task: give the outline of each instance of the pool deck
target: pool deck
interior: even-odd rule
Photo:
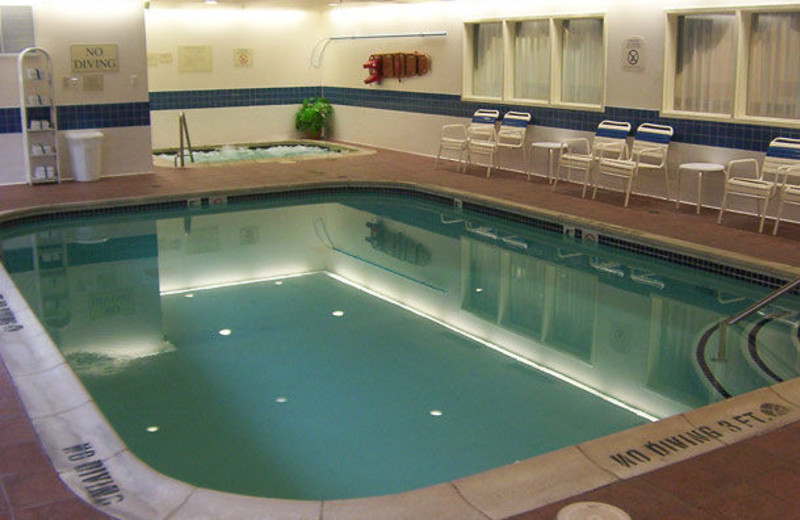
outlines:
[[[181,170],[157,168],[153,173],[106,178],[94,183],[67,182],[57,185],[0,187],[0,211],[46,208],[61,204],[79,207],[92,202],[157,200],[183,195],[225,194],[236,191],[311,184],[391,182],[423,187],[430,186],[544,211],[564,213],[603,226],[628,228],[636,234],[657,235],[679,246],[720,251],[744,263],[752,259],[768,263],[776,270],[800,273],[800,225],[782,223],[778,236],[757,233],[757,218],[727,212],[724,225],[716,225],[717,210],[706,208],[697,216],[694,205],[684,205],[678,210],[673,202],[633,196],[629,208],[622,208],[622,193],[601,191],[595,201],[580,198],[580,187],[563,183],[555,193],[541,176],[529,180],[517,173],[500,171],[485,179],[485,168],[476,167],[466,174],[457,172],[452,161],[435,170],[432,158],[379,149],[375,154],[343,158],[246,164]],[[800,422],[795,421],[760,435],[743,436],[730,444],[647,472],[632,471],[610,484],[508,518],[523,520],[551,520],[567,504],[582,500],[608,502],[626,511],[634,519],[705,519],[735,518],[741,520],[800,519]],[[0,520],[109,518],[75,497],[61,482],[41,446],[5,368],[0,365]],[[483,510],[497,511],[485,517],[503,518],[503,497],[490,495],[488,483]],[[481,497],[481,490],[465,482],[458,490],[472,497]],[[800,399],[800,388],[795,384],[787,393]],[[739,423],[744,431],[752,426]]]

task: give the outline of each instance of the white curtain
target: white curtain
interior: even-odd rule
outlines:
[[[562,101],[569,102],[593,104],[602,104],[603,98],[604,64],[603,23],[602,19],[572,19],[563,21],[562,38]]]
[[[769,13],[753,15],[750,34],[747,103],[747,115],[800,119],[800,13],[790,13]]]
[[[736,50],[735,17],[731,15],[687,15],[679,18],[674,96],[674,106],[676,110],[697,112],[731,114],[733,110],[735,79],[735,60]]]
[[[515,67],[514,98],[521,99],[550,100],[550,53],[549,20],[534,20],[516,23],[515,44]]]
[[[478,96],[501,97],[503,93],[503,46],[502,23],[498,22],[475,24],[473,28],[473,73],[472,94]]]

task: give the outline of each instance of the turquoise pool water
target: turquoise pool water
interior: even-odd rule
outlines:
[[[710,326],[769,292],[767,287],[619,250],[447,204],[396,195],[337,193],[276,198],[266,202],[222,206],[21,225],[4,231],[1,243],[6,268],[113,427],[137,456],[160,472],[202,487],[260,496],[305,499],[351,498],[405,491],[454,479],[602,436],[724,398],[715,383],[733,395],[771,383],[748,356],[747,333],[730,347],[726,363],[714,362],[712,351],[698,364],[697,353]],[[774,311],[781,318],[759,329],[774,347],[760,349],[761,356],[782,378],[796,377],[796,302],[788,298]]]

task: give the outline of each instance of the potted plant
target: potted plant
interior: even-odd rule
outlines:
[[[318,139],[320,138],[329,118],[333,113],[333,108],[330,102],[325,98],[308,98],[303,100],[302,104],[296,114],[295,121],[297,129],[303,131],[309,138]]]

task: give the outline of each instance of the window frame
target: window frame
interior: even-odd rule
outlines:
[[[538,106],[556,108],[567,108],[601,112],[605,110],[605,103],[608,81],[608,35],[606,13],[589,12],[564,15],[550,15],[502,18],[484,18],[464,22],[462,89],[462,100],[472,102],[507,103],[523,106]],[[562,92],[563,48],[563,26],[565,21],[574,19],[599,19],[602,24],[603,61],[602,66],[602,98],[599,104],[563,101]],[[516,63],[516,38],[517,24],[529,21],[547,21],[548,27],[550,71],[548,99],[536,99],[515,97]],[[483,23],[496,23],[501,21],[503,29],[503,84],[501,97],[474,95],[472,82],[474,54],[474,26]]]
[[[746,6],[727,6],[685,9],[671,9],[665,11],[666,18],[663,76],[663,86],[661,115],[666,117],[723,122],[734,122],[770,126],[779,126],[800,128],[800,119],[751,115],[747,113],[748,88],[752,22],[754,15],[761,14],[796,12],[800,13],[800,4],[784,4],[780,5]],[[735,21],[735,60],[734,69],[735,77],[732,109],[730,113],[716,113],[679,110],[674,108],[675,85],[675,73],[677,62],[678,34],[679,18],[698,14],[734,15]]]

